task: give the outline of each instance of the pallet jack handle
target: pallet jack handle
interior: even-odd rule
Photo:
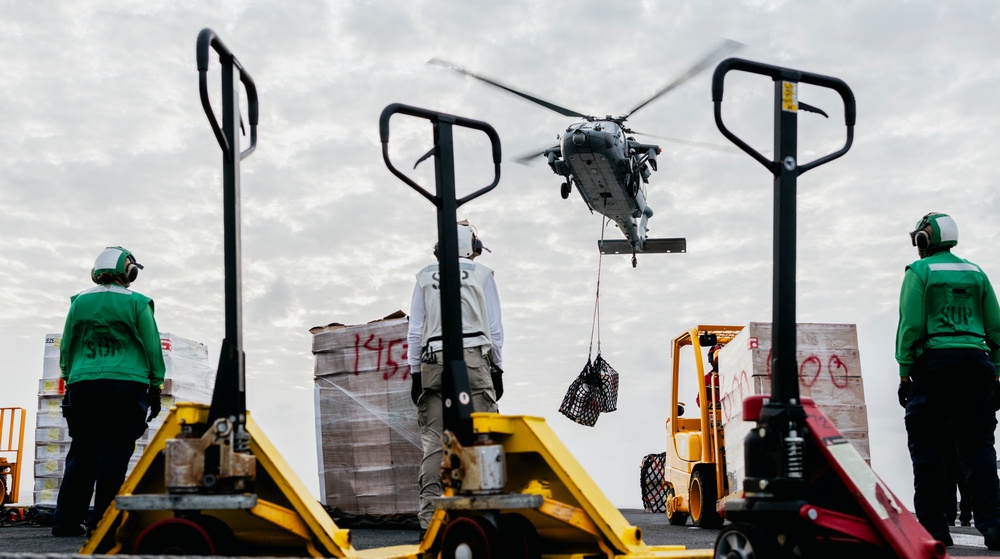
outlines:
[[[456,227],[458,207],[490,191],[498,185],[500,177],[501,147],[499,137],[494,128],[484,122],[396,103],[387,106],[380,115],[379,126],[384,162],[392,173],[435,205],[437,209],[442,326],[443,359],[444,429],[453,433],[462,445],[469,445],[474,441],[471,415],[473,408],[468,372],[463,355],[462,325],[457,231]],[[433,125],[434,147],[418,160],[418,164],[432,155],[435,162],[436,194],[432,194],[393,165],[388,149],[390,119],[396,113],[429,120]],[[461,198],[456,198],[455,182],[453,126],[475,129],[484,132],[490,139],[495,174],[492,183]]]
[[[257,142],[258,98],[256,87],[250,75],[211,29],[206,28],[201,31],[197,39],[196,54],[201,102],[223,154],[224,256],[225,288],[225,315],[226,327],[209,415],[209,424],[220,418],[229,418],[241,433],[246,420],[245,363],[242,335],[241,251],[240,214],[240,162],[254,151]],[[222,125],[220,126],[210,103],[207,82],[210,48],[218,53],[221,66]],[[246,92],[250,130],[250,146],[241,153],[239,131],[243,128],[239,102],[239,83],[243,84]]]
[[[852,145],[856,113],[855,99],[850,87],[840,79],[737,58],[729,58],[719,63],[713,75],[712,94],[716,124],[723,135],[767,168],[774,176],[774,272],[772,298],[773,341],[771,369],[774,373],[770,403],[777,406],[798,405],[799,397],[796,356],[795,283],[796,253],[796,179],[800,174],[845,155]],[[772,77],[775,87],[774,160],[769,160],[738,137],[724,125],[721,112],[725,75],[731,71],[742,71]],[[797,101],[797,83],[805,83],[831,89],[839,93],[843,101],[846,130],[846,143],[838,150],[804,165],[797,162],[797,113],[798,109],[825,114],[819,109]]]

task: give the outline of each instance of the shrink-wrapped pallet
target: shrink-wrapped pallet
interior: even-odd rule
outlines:
[[[411,382],[407,360],[407,319],[401,311],[385,318],[361,325],[347,326],[336,324],[312,329],[315,360],[315,388],[316,426],[321,497],[323,504],[347,514],[386,517],[415,515],[418,507],[417,477],[422,454],[416,408],[410,399]]]
[[[800,397],[811,398],[866,461],[870,461],[867,415],[856,328],[854,324],[831,324],[801,323],[797,326],[796,358]],[[757,424],[742,420],[742,402],[747,396],[771,393],[772,375],[771,366],[772,328],[770,323],[752,322],[719,352],[721,403],[725,440],[727,480],[730,493],[741,491],[744,475],[744,440],[747,434]]]
[[[71,441],[60,407],[65,391],[65,383],[60,379],[59,362],[61,333],[46,334],[42,376],[39,381],[38,408],[36,417],[34,474],[35,478],[34,501],[36,505],[54,506],[65,469],[65,460]],[[137,462],[147,444],[161,425],[169,409],[178,401],[210,404],[214,385],[215,371],[210,367],[207,346],[165,331],[160,334],[165,367],[165,380],[161,395],[161,413],[149,423],[146,431],[138,441],[128,466],[129,473]]]

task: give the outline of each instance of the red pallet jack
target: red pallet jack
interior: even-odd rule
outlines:
[[[772,395],[749,397],[744,403],[744,419],[758,423],[745,439],[745,473],[742,498],[728,500],[724,507],[725,518],[732,522],[721,530],[715,545],[716,558],[737,559],[787,557],[870,557],[947,558],[947,548],[929,534],[811,400],[800,399],[796,355],[795,287],[796,179],[800,174],[846,154],[852,143],[856,111],[853,93],[844,81],[834,78],[731,57],[718,65],[713,75],[712,93],[717,126],[724,135],[774,174],[774,239]],[[728,130],[721,117],[724,77],[733,70],[771,77],[775,85],[774,160],[769,160]],[[844,147],[804,165],[797,161],[797,112],[801,110],[826,115],[822,110],[797,100],[799,82],[835,90],[843,99],[847,134]]]

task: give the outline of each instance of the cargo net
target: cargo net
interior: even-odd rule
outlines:
[[[588,360],[578,377],[571,383],[559,409],[560,412],[573,421],[586,426],[595,426],[601,412],[611,412],[617,409],[619,374],[601,357],[600,336],[600,303],[599,299],[602,253],[598,261],[597,285]],[[595,330],[597,337],[597,355],[592,362],[591,357],[593,349]],[[603,232],[609,220],[602,225],[601,241],[603,244]]]
[[[640,474],[640,486],[644,511],[648,513],[666,513],[665,492],[665,452],[663,453],[646,455],[642,460]]]
[[[571,420],[586,426],[595,426],[601,412],[611,412],[617,410],[619,375],[599,354],[592,362],[589,358],[580,374],[571,384],[562,402],[559,411]]]

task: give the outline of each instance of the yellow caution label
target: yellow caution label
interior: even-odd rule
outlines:
[[[797,112],[798,108],[797,103],[797,83],[784,81],[782,83],[782,110],[792,112]]]

